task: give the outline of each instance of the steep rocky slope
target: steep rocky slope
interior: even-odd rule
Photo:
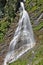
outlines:
[[[30,65],[43,65],[43,0],[26,0],[25,7],[27,11],[29,14],[32,25],[33,26],[33,31],[34,31],[35,39],[36,39],[36,45],[35,48],[32,49],[32,50],[29,51],[25,54],[19,59],[18,60],[10,65],[27,65],[30,64]],[[15,5],[12,4],[15,3],[16,5],[17,1],[14,0],[12,1],[12,0],[8,2],[7,2],[6,6],[4,8],[5,9],[5,12],[6,14],[4,15],[4,18],[2,18],[0,19],[0,65],[2,65],[3,64],[3,61],[6,54],[8,50],[8,47],[11,40],[12,40],[14,33],[17,26],[18,20],[19,19],[19,16],[18,13],[15,14],[14,10],[16,10],[16,9],[14,9],[14,8],[16,8],[16,7],[14,7]],[[10,4],[8,5],[8,3]],[[13,7],[13,9],[11,7]],[[12,15],[14,13],[14,15]],[[35,52],[33,53],[33,51]],[[8,12],[8,11],[10,11]],[[3,24],[3,23],[5,23]],[[15,2],[14,2],[15,1]],[[10,5],[11,4],[11,5]],[[13,12],[12,12],[13,11]],[[39,60],[40,59],[40,60]]]

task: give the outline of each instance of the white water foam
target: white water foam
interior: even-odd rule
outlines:
[[[10,43],[9,47],[9,51],[6,56],[4,60],[4,64],[2,65],[7,65],[7,63],[10,63],[17,60],[18,58],[30,49],[34,47],[35,43],[33,32],[32,27],[31,25],[29,16],[26,10],[25,10],[23,2],[21,2],[20,16],[20,18],[17,29],[16,30],[13,38]]]

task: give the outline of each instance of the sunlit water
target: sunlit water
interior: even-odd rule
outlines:
[[[10,63],[16,60],[22,55],[30,49],[34,47],[35,43],[34,37],[31,24],[30,21],[29,15],[28,14],[24,7],[24,5],[22,1],[21,3],[20,14],[20,18],[17,29],[16,30],[13,38],[10,43],[9,47],[9,51],[6,56],[4,60],[4,64],[2,65],[7,65],[7,63]]]

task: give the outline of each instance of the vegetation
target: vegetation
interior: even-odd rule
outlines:
[[[9,0],[11,1],[7,0],[9,1],[3,0],[4,1],[1,0],[0,3],[1,3],[0,6],[0,42],[1,44],[4,40],[4,37],[6,33],[10,27],[11,23],[14,22],[14,19],[16,15],[16,4],[17,0],[16,1],[14,0]],[[6,6],[5,4],[6,2]],[[2,3],[3,3],[3,4],[2,5]],[[3,7],[2,8],[2,6],[3,6]]]
[[[43,21],[41,21],[39,25],[34,27],[34,30],[37,31],[43,28]]]
[[[37,46],[33,49],[34,53],[35,54],[32,54],[32,50],[28,52],[22,57],[20,58],[16,61],[8,65],[29,65],[27,64],[32,65],[43,65],[43,42],[42,38],[43,38],[42,32],[39,34],[37,31],[40,31],[43,27],[43,20],[38,21],[40,22],[36,27],[33,22],[33,30],[38,33],[35,35],[39,36],[37,38],[38,41],[39,39],[39,42]],[[34,13],[33,17],[35,18],[36,17],[37,18],[43,11],[43,7],[42,9],[43,5],[43,0],[26,0],[25,7],[27,11],[31,14],[32,13]]]
[[[35,47],[33,51],[34,51],[34,54],[32,54],[32,50],[27,53],[22,57],[16,61],[8,65],[28,65],[26,64],[35,65],[43,65],[43,45],[39,46],[41,45],[39,45],[36,50]]]
[[[6,3],[5,7],[4,7],[4,13],[5,15],[4,15],[4,18],[0,20],[0,42],[3,42],[4,37],[3,36],[5,36],[6,32],[8,30],[11,24],[11,22],[13,22],[15,20],[11,21],[13,19],[15,18],[16,15],[16,8],[17,8],[16,4],[17,4],[18,1],[17,0],[15,1],[15,0],[9,0]],[[43,0],[40,0],[40,1],[39,0],[33,0],[31,1],[31,0],[26,0],[25,7],[27,11],[31,14],[31,13],[34,13],[33,17],[38,17],[39,15],[43,11],[43,8],[42,7],[43,7]],[[34,30],[40,30],[43,27],[43,22],[39,24],[38,26],[36,26],[33,28]],[[34,11],[37,11],[37,12]],[[37,12],[39,12],[37,13]]]
[[[27,64],[34,65],[43,65],[43,31],[40,32],[41,29],[42,31],[43,25],[43,19],[42,19],[38,22],[39,24],[35,26],[34,24],[34,20],[36,22],[35,20],[38,18],[43,11],[43,0],[26,0],[25,7],[25,8],[29,14],[30,16],[31,22],[33,26],[33,29],[35,33],[35,35],[37,38],[37,43],[38,43],[35,48],[34,48],[25,54],[24,53],[23,57],[20,58],[16,61],[8,65],[29,65]],[[4,40],[4,38],[6,34],[6,31],[7,33],[9,29],[11,24],[13,24],[11,23],[17,21],[15,20],[14,20],[16,16],[18,6],[17,8],[18,3],[17,5],[18,1],[16,0],[7,0],[6,4],[5,4],[3,8],[2,6],[2,9],[0,5],[0,12],[2,11],[2,15],[3,14],[5,15],[1,16],[1,12],[0,14],[1,18],[0,16],[0,42],[1,44]],[[34,54],[31,52],[34,51]],[[5,0],[3,0],[3,1],[4,1]],[[4,10],[4,13],[3,12]]]
[[[11,21],[12,20],[8,18],[4,18],[4,19],[0,21],[0,42],[3,42],[4,38],[4,37],[6,33],[10,27]]]

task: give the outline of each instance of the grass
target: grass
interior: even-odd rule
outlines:
[[[25,6],[26,9],[29,13],[32,13],[33,12],[35,14],[32,16],[37,17],[40,13],[43,12],[43,0],[26,0]],[[9,19],[9,17],[7,18],[7,20],[6,20],[6,17],[2,19],[0,22],[0,42],[3,41],[4,36],[5,36],[6,32],[7,31],[10,25],[12,18],[13,15],[11,15],[11,18]],[[34,30],[36,30],[36,31],[40,29],[43,27],[43,23],[41,23],[37,27],[34,27]],[[35,11],[39,10],[38,12],[35,12]],[[9,14],[11,14],[10,11]],[[30,3],[33,3],[33,4]],[[35,4],[33,5],[33,4]],[[7,7],[6,8],[7,9]],[[11,9],[11,7],[10,8]],[[4,35],[4,36],[3,36]]]
[[[32,12],[39,10],[39,11],[41,10],[41,13],[43,11],[43,8],[42,7],[43,7],[43,0],[33,0],[31,1],[31,0],[27,0],[25,5],[26,5],[26,10],[31,13]],[[33,4],[31,4],[32,2]],[[33,5],[34,4],[34,5]],[[30,5],[31,5],[31,6]],[[40,8],[40,9],[39,8]],[[36,14],[37,14],[37,13]]]
[[[43,65],[43,39],[42,38],[43,36],[41,36],[39,41],[40,41],[34,48],[26,53],[20,58],[14,62],[8,65],[29,65],[27,64],[34,65]],[[34,51],[34,54],[31,52]],[[40,36],[39,33],[38,35]]]
[[[24,65],[28,64],[28,58],[30,55],[31,57],[31,51],[30,54],[28,53],[23,57],[25,58],[22,57],[16,61],[8,65]],[[25,57],[26,55],[27,57]]]
[[[8,65],[28,65],[26,64],[35,65],[43,65],[43,39],[41,39],[39,40],[40,44],[39,42],[38,47],[36,47],[33,49],[35,53],[33,54],[32,55],[32,50],[31,50],[24,55],[22,55],[24,56],[20,58],[14,62]],[[39,15],[42,11],[43,13],[43,0],[26,0],[26,4],[25,2],[26,7],[25,5],[27,11],[31,13],[33,12],[34,13],[33,17],[35,15],[36,18],[38,14]],[[3,42],[4,38],[4,34],[5,35],[8,28],[11,22],[9,18],[9,21],[5,19],[4,19],[0,21],[0,42]],[[35,29],[33,30],[37,32],[37,31],[43,28],[43,21],[41,22],[40,22],[38,26],[36,26],[32,29]],[[35,5],[31,5],[30,7],[31,2]],[[34,12],[38,10],[39,10],[38,12]],[[11,18],[13,16],[12,14]],[[10,12],[9,14],[11,14]],[[10,10],[9,9],[9,11],[10,11]],[[40,37],[40,34],[39,35]],[[32,57],[33,56],[35,57]]]
[[[0,33],[0,42],[2,43],[4,39],[3,40],[4,34],[2,33]]]
[[[31,10],[32,12],[37,10],[38,8],[38,6],[34,6],[34,8],[33,6]]]
[[[32,59],[32,52],[29,52],[22,57],[16,61],[8,65],[26,65],[30,63],[33,63],[30,65],[38,65],[40,62],[40,65],[43,65],[43,61],[42,63],[43,57],[43,45],[39,45],[37,49],[34,50],[35,54],[35,55]],[[31,60],[32,61],[29,60],[30,58]]]
[[[34,64],[37,65],[43,65],[43,58],[38,64]]]
[[[41,30],[39,29],[43,28],[43,20],[42,23],[41,21],[39,25],[34,27],[33,29],[36,31]]]
[[[16,63],[10,64],[8,65],[26,65],[28,63],[25,61],[19,61],[21,60],[14,62]]]
[[[0,43],[3,42],[5,34],[6,34],[6,31],[7,33],[9,29],[11,24],[14,22],[14,18],[11,18],[7,16],[5,17],[1,20],[0,21]]]
[[[32,51],[28,52],[24,55],[22,55],[24,56],[20,58],[14,62],[8,65],[28,65],[26,64],[35,65],[43,65],[43,41],[42,37],[39,41],[38,47],[37,45],[36,48],[32,49],[34,50],[34,54],[32,54]],[[28,12],[31,13],[33,12],[35,14],[33,16],[37,17],[42,11],[43,13],[43,0],[26,0],[25,6],[26,5],[25,7]],[[38,21],[40,22],[39,25],[34,27],[33,30],[37,32],[39,30],[43,28],[43,21]],[[35,5],[30,6],[31,2]],[[38,34],[39,36],[41,35],[39,34]],[[37,11],[39,12],[34,12]],[[33,56],[35,57],[32,57]]]
[[[3,20],[1,20],[0,23],[0,43],[3,42],[4,36],[6,33],[9,27],[10,23],[11,22],[9,22],[5,19]]]
[[[35,57],[32,62],[33,65],[39,65],[40,62],[40,65],[43,65],[43,61],[42,63],[43,57],[43,45],[41,45],[37,50],[35,56]]]

